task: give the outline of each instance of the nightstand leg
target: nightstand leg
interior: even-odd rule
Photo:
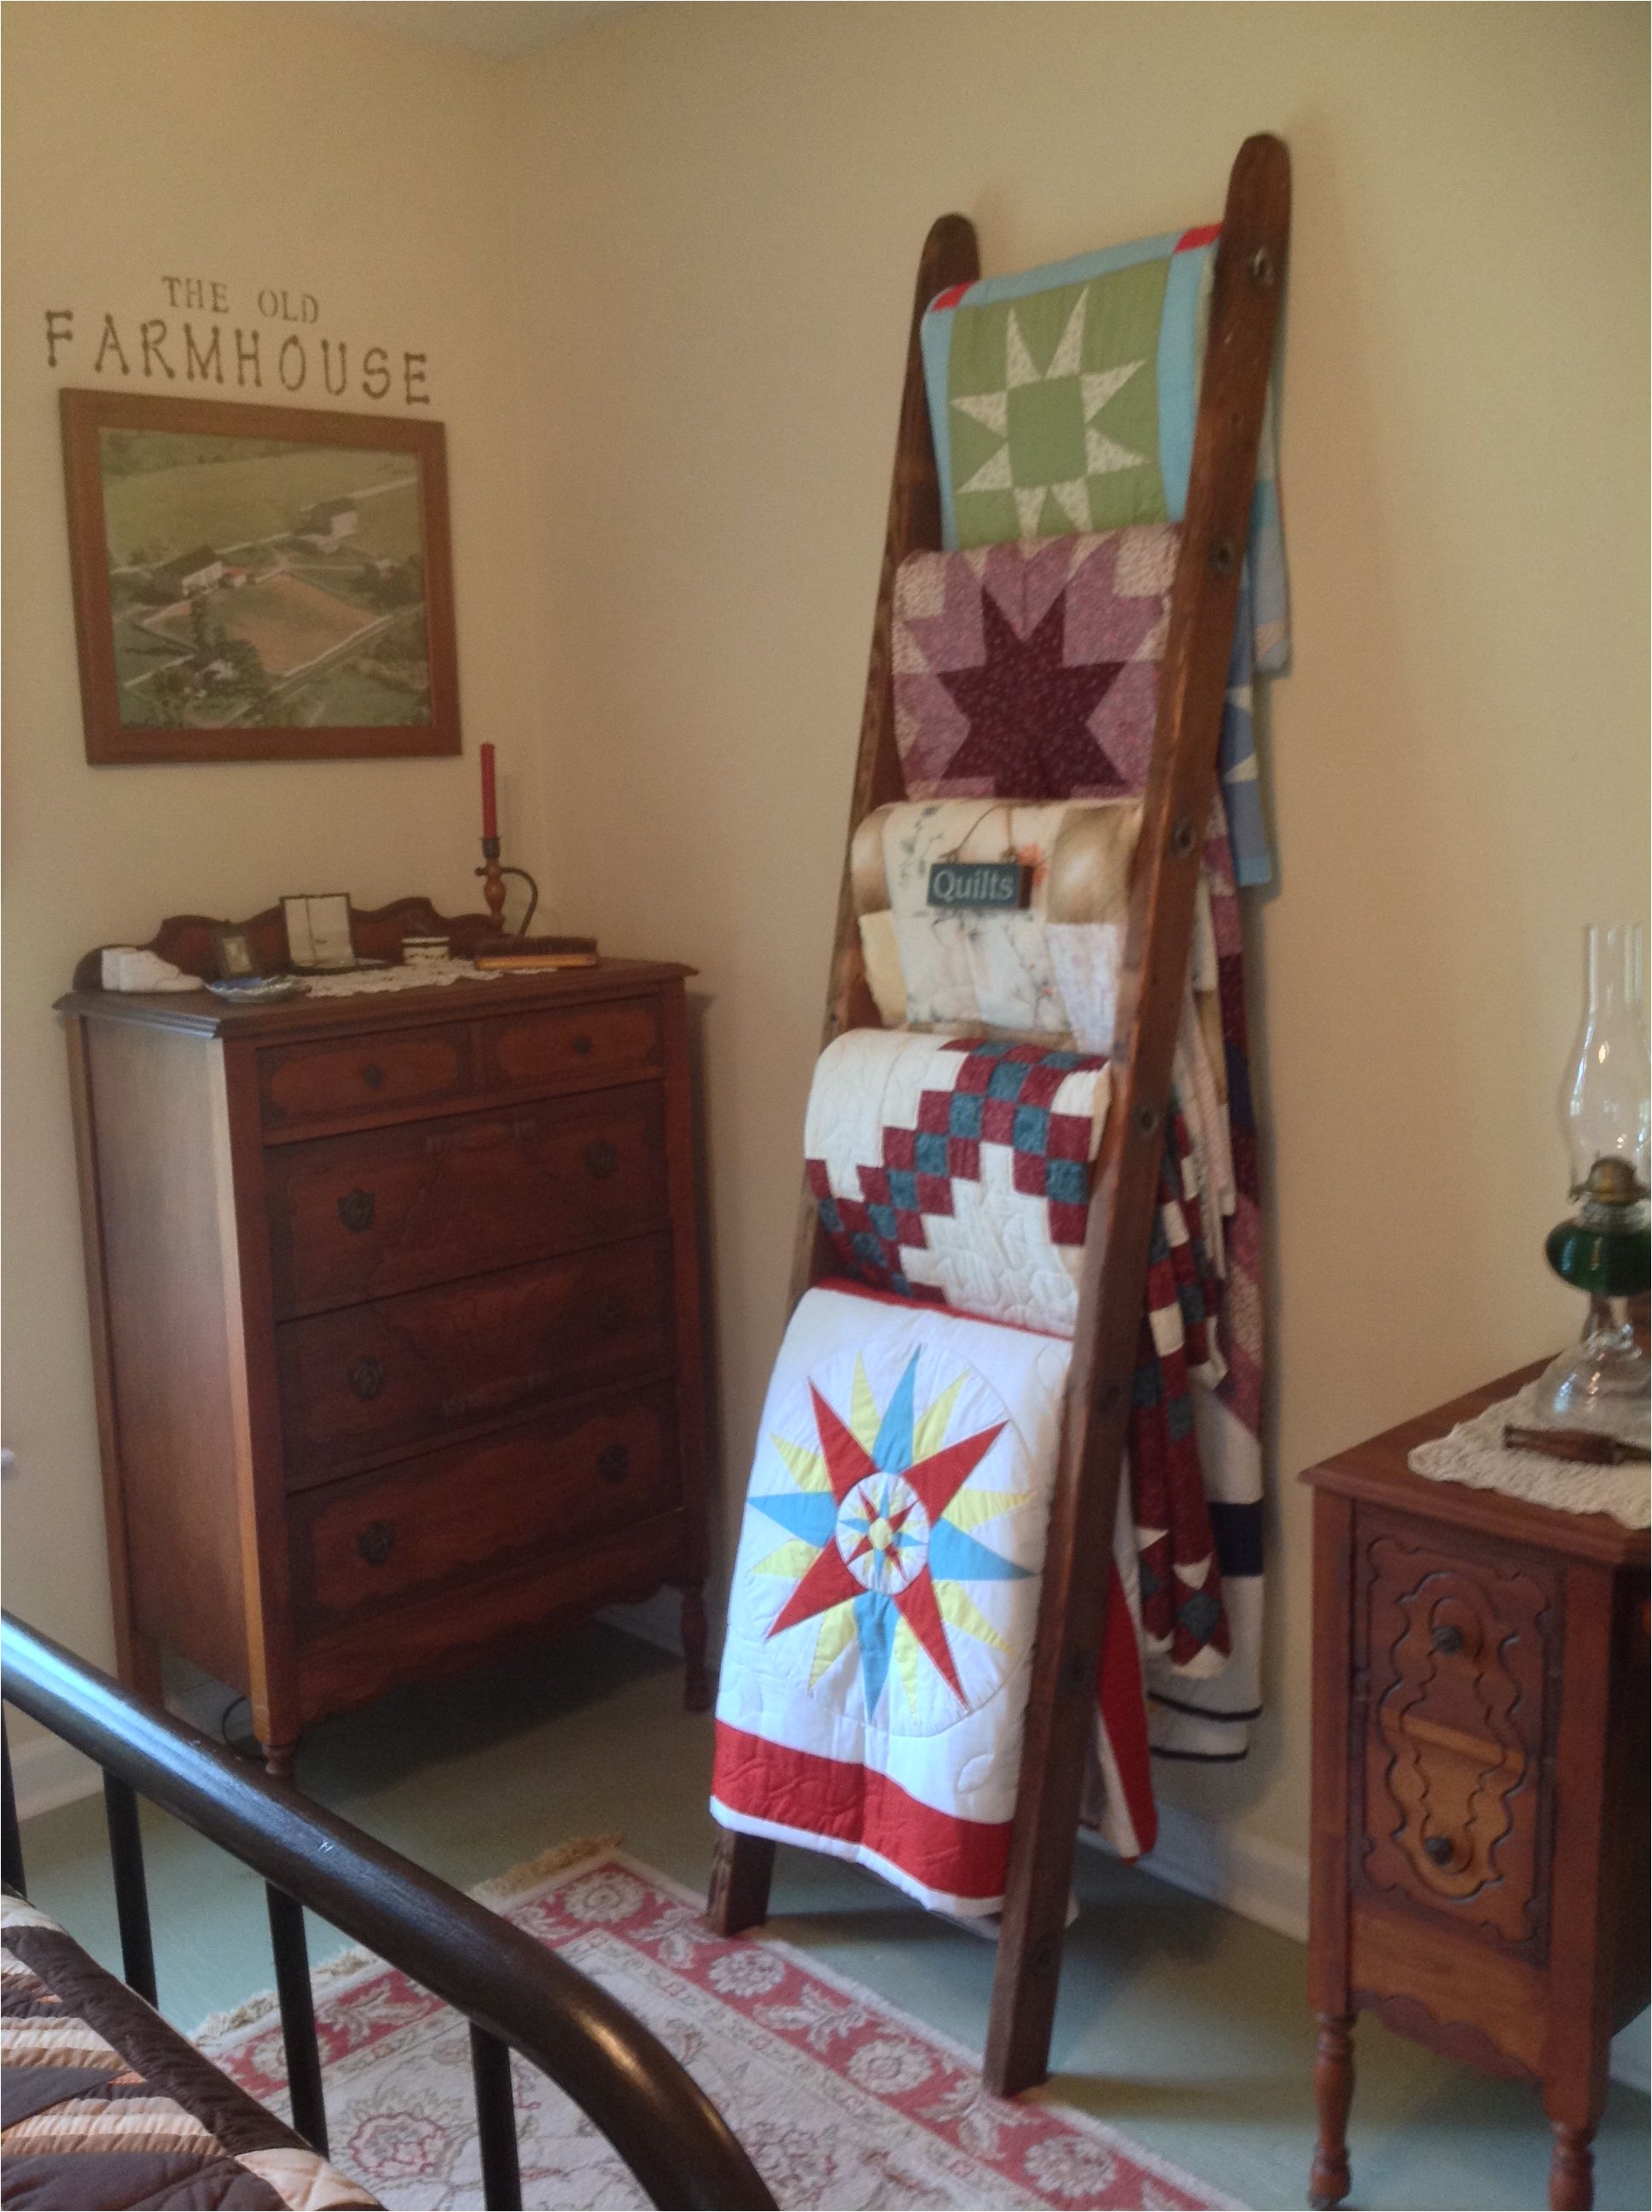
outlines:
[[[681,1596],[681,1633],[685,1661],[684,1706],[690,1711],[705,1711],[711,1706],[711,1688],[707,1667],[708,1623],[701,1584],[684,1585]]]
[[[1340,2203],[1351,2187],[1345,2136],[1353,2085],[1352,2039],[1353,2014],[1317,2014],[1318,2027],[1314,2082],[1319,2133],[1310,2180],[1309,2201],[1315,2212],[1325,2212]]]
[[[292,1781],[297,1744],[295,1740],[284,1743],[265,1743],[262,1745],[265,1773],[273,1780]]]
[[[1594,2203],[1594,2183],[1592,2143],[1594,2130],[1574,2127],[1558,2120],[1552,2122],[1553,2145],[1549,2180],[1549,2203],[1552,2212],[1588,2212]]]

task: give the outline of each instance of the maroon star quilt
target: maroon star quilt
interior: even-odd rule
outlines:
[[[897,743],[909,799],[981,796],[1029,800],[1118,797],[1143,788],[1151,753],[1179,530],[1165,524],[910,556],[897,572],[894,604],[894,687]]]

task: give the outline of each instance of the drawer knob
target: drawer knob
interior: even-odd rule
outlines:
[[[394,1542],[393,1524],[376,1519],[361,1530],[356,1540],[356,1548],[361,1558],[371,1566],[383,1565],[390,1558]]]
[[[575,1036],[572,1041],[572,1049],[576,1055],[582,1057],[590,1057],[593,1049],[593,1042],[590,1035],[581,1034]]]
[[[606,1179],[614,1174],[618,1164],[617,1152],[612,1144],[604,1140],[599,1140],[586,1146],[584,1155],[585,1164],[589,1174],[595,1179]]]
[[[598,1300],[595,1309],[595,1317],[598,1328],[602,1334],[610,1335],[618,1333],[626,1324],[629,1313],[629,1299],[621,1292],[610,1292]]]
[[[371,1356],[365,1356],[353,1364],[348,1371],[347,1380],[351,1391],[364,1402],[375,1399],[383,1390],[386,1371],[381,1360]]]
[[[1465,1649],[1464,1633],[1460,1627],[1449,1624],[1438,1626],[1433,1631],[1431,1641],[1434,1651],[1445,1656],[1455,1656]]]
[[[362,1233],[371,1227],[375,1218],[376,1201],[374,1194],[358,1188],[349,1192],[339,1200],[337,1207],[338,1217],[344,1227],[353,1233]]]
[[[1422,1845],[1425,1855],[1435,1866],[1444,1869],[1452,1863],[1455,1855],[1453,1844],[1448,1837],[1437,1835],[1427,1838]]]
[[[362,1069],[362,1080],[371,1089],[379,1089],[386,1080],[384,1069],[376,1064],[369,1064]]]
[[[606,1484],[618,1484],[625,1479],[629,1470],[629,1449],[624,1444],[616,1443],[604,1449],[598,1457],[597,1467],[600,1479]]]

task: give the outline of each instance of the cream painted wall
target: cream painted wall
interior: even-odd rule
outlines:
[[[1297,207],[1285,349],[1284,479],[1296,611],[1296,673],[1276,687],[1271,759],[1282,873],[1277,895],[1254,902],[1254,981],[1273,1180],[1274,1524],[1270,1711],[1251,1762],[1163,1785],[1270,1849],[1300,1852],[1306,1832],[1309,1515],[1292,1474],[1321,1455],[1543,1351],[1579,1318],[1540,1255],[1564,1193],[1553,1094],[1577,1015],[1581,925],[1643,907],[1647,870],[1647,22],[1639,7],[953,5],[655,7],[514,72],[531,482],[531,571],[546,611],[545,809],[568,903],[616,950],[679,956],[700,967],[726,1517],[734,1511],[783,1315],[804,1101],[817,1035],[913,273],[926,224],[948,207],[976,219],[989,271],[1213,216],[1240,138],[1272,127],[1292,149]]]
[[[554,912],[610,945],[698,963],[726,1526],[736,1507],[783,1311],[804,1100],[818,1029],[914,264],[927,222],[949,206],[975,217],[991,270],[1212,216],[1242,135],[1281,131],[1297,165],[1283,430],[1297,668],[1276,690],[1271,755],[1282,883],[1253,909],[1254,1000],[1274,1175],[1275,1540],[1270,1717],[1246,1767],[1164,1784],[1265,1850],[1299,1852],[1306,1827],[1307,1513],[1289,1476],[1319,1455],[1546,1347],[1576,1318],[1539,1256],[1564,1176],[1552,1101],[1576,1018],[1581,923],[1644,904],[1647,857],[1647,16],[1622,6],[657,5],[539,57],[498,65],[359,33],[333,9],[29,3],[6,20],[7,1436],[25,1470],[6,1502],[9,1599],[88,1652],[107,1650],[94,1434],[60,1046],[48,1008],[79,950],[185,907],[246,912],[305,879],[466,896],[474,762],[92,771],[82,761],[53,404],[39,331],[47,305],[150,313],[164,269],[307,288],[351,340],[425,347],[451,447],[464,706],[470,738],[496,734],[522,849],[550,856]]]
[[[538,852],[538,779],[526,774],[526,583],[520,572],[521,485],[512,434],[519,416],[509,288],[499,258],[507,180],[497,153],[497,64],[361,33],[327,9],[51,3],[5,11],[4,350],[5,1437],[21,1468],[5,1497],[7,1601],[92,1657],[110,1656],[101,1512],[63,1045],[52,1006],[81,952],[100,941],[146,939],[172,911],[246,915],[295,889],[347,885],[362,905],[426,889],[453,911],[473,908],[477,738],[498,740],[506,822],[518,857]],[[159,276],[184,271],[225,280],[239,309],[264,284],[317,295],[322,330],[349,343],[427,352],[432,416],[447,425],[466,754],[458,760],[89,769],[82,756],[56,410],[59,384],[89,386],[100,313],[114,312],[137,368],[136,323],[167,309]],[[44,310],[72,306],[80,337],[53,374],[46,368]]]

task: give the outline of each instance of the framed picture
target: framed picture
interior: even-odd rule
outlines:
[[[348,893],[284,896],[281,902],[290,966],[296,970],[347,970],[357,964]]]
[[[257,976],[259,971],[251,940],[244,928],[219,925],[213,931],[217,976],[222,981],[240,980]]]
[[[67,389],[60,396],[86,755],[94,764],[453,754],[460,750],[444,427],[436,422]]]

